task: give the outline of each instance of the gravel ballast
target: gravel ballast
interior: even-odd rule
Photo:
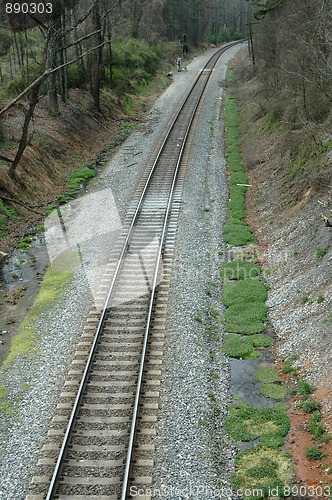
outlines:
[[[181,493],[169,490],[164,498],[212,498],[210,491],[222,487],[228,488],[235,450],[222,431],[222,423],[229,398],[229,365],[216,347],[217,343],[206,338],[206,328],[211,320],[211,309],[219,310],[220,287],[218,277],[218,270],[221,264],[219,253],[226,200],[225,164],[223,160],[221,107],[222,89],[227,63],[237,52],[238,48],[232,48],[223,56],[216,69],[195,133],[194,144],[187,169],[183,208],[180,216],[177,247],[175,257],[173,286],[164,365],[160,420],[158,425],[155,488],[177,488]],[[70,282],[64,295],[34,326],[41,337],[34,351],[20,357],[2,373],[0,383],[7,387],[12,401],[16,401],[15,416],[3,417],[0,428],[0,500],[23,500],[27,494],[32,476],[39,474],[37,463],[41,447],[47,438],[47,431],[77,343],[80,337],[84,322],[92,303],[92,297],[84,272],[78,271]],[[119,214],[123,218],[154,145],[168,122],[171,110],[178,106],[186,90],[213,51],[209,51],[188,65],[188,70],[175,75],[172,83],[158,100],[142,125],[127,140],[88,191],[112,190]],[[199,322],[194,318],[198,311],[203,319]],[[231,493],[219,498],[232,498]]]

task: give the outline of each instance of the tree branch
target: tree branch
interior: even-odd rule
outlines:
[[[60,48],[57,52],[59,52],[77,44],[78,44],[84,40],[89,38],[90,37],[95,35],[96,34],[101,32],[103,30],[99,29],[84,36],[74,42],[71,43],[65,46]]]
[[[39,215],[44,216],[45,216],[45,213],[40,212],[29,206],[20,201],[3,196],[1,196],[1,199],[12,203],[17,204],[24,207],[26,209]]]
[[[90,49],[81,55],[77,58],[71,60],[57,67],[52,69],[48,69],[33,82],[23,91],[14,99],[6,106],[0,111],[0,117],[14,105],[32,89],[37,85],[42,83],[45,80],[52,74],[58,71],[62,68],[74,63],[86,56],[88,54],[108,44],[112,41],[108,40]]]
[[[10,159],[5,156],[4,156],[0,154],[0,160],[6,161],[7,162],[12,163],[13,160]]]

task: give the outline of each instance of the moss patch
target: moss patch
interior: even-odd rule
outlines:
[[[222,346],[222,351],[226,354],[231,357],[243,359],[254,359],[260,356],[255,350],[252,342],[250,338],[242,337],[238,335],[230,333],[225,335],[224,342]]]
[[[235,246],[242,246],[253,242],[254,240],[251,229],[249,228],[247,224],[240,220],[235,218],[230,218],[227,222],[224,228],[224,241],[229,244]]]
[[[36,341],[38,337],[33,325],[40,315],[46,312],[54,301],[58,299],[65,288],[68,282],[72,278],[72,273],[68,272],[60,272],[51,267],[47,271],[42,282],[40,291],[37,296],[35,301],[30,311],[21,324],[17,334],[12,341],[9,353],[2,366],[6,366],[10,363],[19,355],[26,353],[33,345]]]
[[[265,397],[273,399],[282,399],[286,397],[287,395],[287,387],[283,385],[271,383],[267,383],[262,385],[261,384],[260,391]]]
[[[278,435],[283,438],[288,432],[290,427],[288,416],[284,412],[277,407],[269,408],[257,408],[245,403],[240,403],[230,408],[230,415],[225,422],[225,428],[235,441],[251,441],[260,436],[267,435]]]
[[[269,495],[269,489],[278,487],[280,494],[286,484],[290,481],[292,474],[292,466],[290,458],[288,454],[279,450],[269,448],[259,445],[243,452],[237,457],[236,462],[237,472],[232,479],[232,487],[236,490],[240,489],[245,490],[251,494],[242,496],[248,500],[259,498],[267,498]]]
[[[278,380],[278,376],[276,372],[273,368],[263,368],[258,370],[257,370],[254,377],[256,381],[267,383],[272,383],[277,381]]]
[[[247,278],[252,278],[259,277],[261,272],[261,268],[253,262],[243,261],[234,261],[226,263],[222,266],[220,272],[220,276],[225,280],[243,280]]]

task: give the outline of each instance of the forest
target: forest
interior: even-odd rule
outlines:
[[[50,114],[54,117],[59,115],[59,99],[64,103],[68,103],[70,88],[88,89],[93,99],[93,109],[97,114],[102,112],[101,91],[113,91],[121,98],[147,84],[156,73],[166,48],[166,42],[175,42],[174,51],[188,52],[189,46],[198,46],[205,40],[216,43],[242,37],[247,23],[248,8],[244,0],[183,1],[165,0],[114,0],[110,2],[103,0],[96,0],[92,3],[85,0],[55,0],[48,3],[35,3],[31,13],[27,2],[6,3],[0,19],[0,79],[2,86],[0,96],[0,118],[13,106],[24,99],[26,108],[22,134],[14,159],[2,155],[1,160],[10,164],[8,174],[13,180],[18,165],[28,142],[29,127],[35,108],[42,95],[47,95]]]
[[[332,138],[331,132],[332,118],[332,3],[327,0],[268,0],[264,2],[253,0],[255,9],[250,28],[252,43],[251,57],[252,63],[250,68],[237,75],[238,79],[250,85],[254,84],[256,88],[254,100],[255,111],[252,117],[253,121],[263,120],[265,132],[272,134],[280,157],[280,165],[285,176],[284,189],[292,194],[295,200],[299,199],[308,188],[321,192],[330,188],[332,175],[331,162]]]
[[[132,111],[133,96],[143,95],[157,74],[175,66],[177,53],[189,58],[193,51],[248,37],[250,69],[246,66],[237,78],[248,79],[255,78],[259,83],[256,118],[267,116],[267,127],[277,126],[292,133],[285,136],[291,162],[299,163],[300,167],[313,160],[312,150],[302,145],[320,143],[317,133],[318,126],[331,119],[332,85],[332,5],[328,0],[170,0],[57,0],[35,3],[34,12],[25,12],[30,4],[21,0],[5,3],[0,15],[0,196],[9,200],[34,194],[33,177],[43,170],[53,184],[64,174],[58,167],[66,161],[64,144],[54,144],[59,130],[67,137],[66,123],[71,122],[70,132],[85,121],[79,114],[82,110],[89,113],[90,122],[99,124],[108,119],[116,120]],[[10,218],[8,210],[1,207],[1,235],[6,234],[6,225]],[[54,125],[55,134],[38,125],[39,121]],[[73,124],[73,113],[77,119]]]

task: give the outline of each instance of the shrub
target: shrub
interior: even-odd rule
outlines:
[[[309,395],[313,393],[315,388],[304,379],[300,379],[298,382],[297,391],[303,398],[307,399]]]
[[[312,399],[307,399],[303,404],[302,406],[303,410],[307,413],[311,413],[320,409],[321,405],[319,402]]]
[[[160,59],[159,50],[144,41],[128,37],[128,38],[118,37],[114,39],[112,46],[113,58],[113,67],[112,72],[113,86],[118,94],[123,94],[129,92],[135,93],[143,85],[149,83],[157,71]]]
[[[319,460],[323,457],[323,453],[320,450],[316,445],[314,445],[309,447],[308,447],[305,452],[306,457],[311,461],[318,460]]]

